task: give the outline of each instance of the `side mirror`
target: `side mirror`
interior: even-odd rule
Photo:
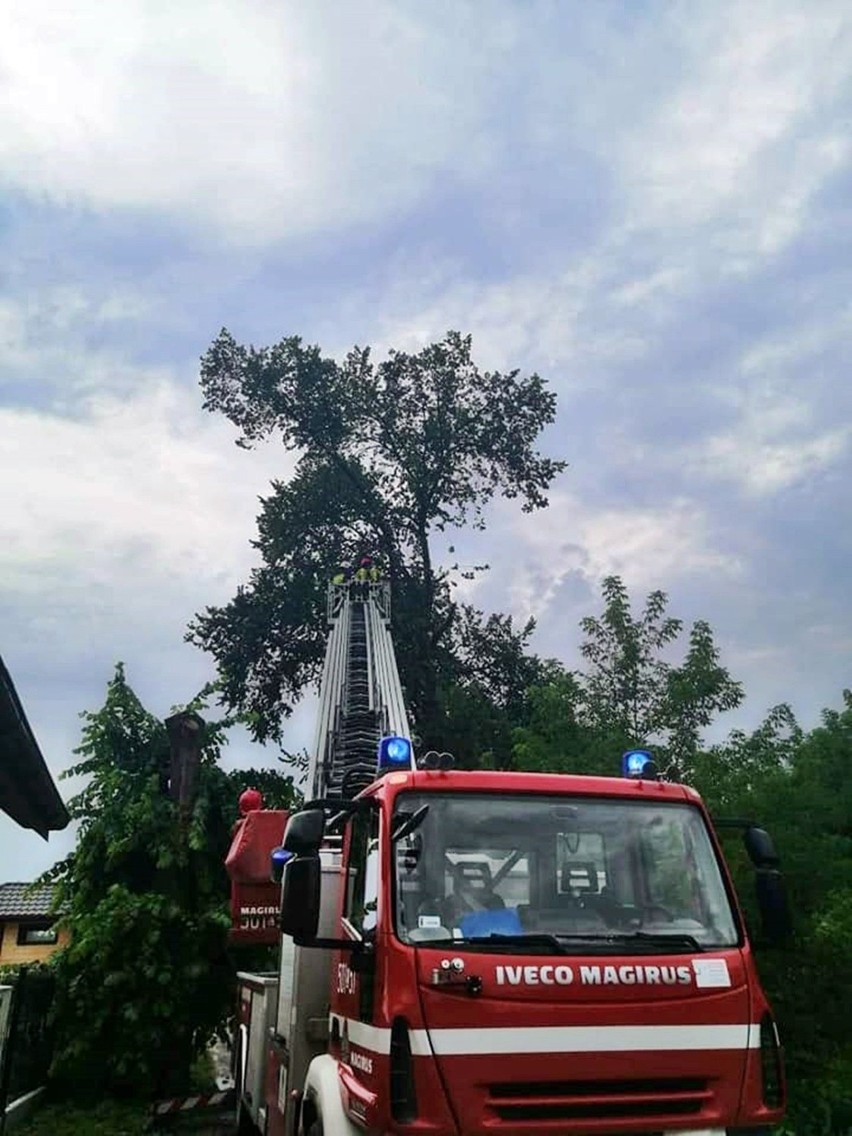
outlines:
[[[323,839],[325,826],[325,815],[322,809],[306,809],[291,815],[286,826],[282,848],[286,851],[299,856],[316,854]]]
[[[315,853],[294,858],[285,865],[283,876],[280,925],[283,932],[298,940],[305,939],[309,940],[316,937],[319,920],[321,875],[319,856]]]
[[[743,835],[743,840],[748,856],[755,868],[760,869],[778,869],[780,860],[771,837],[765,830],[752,825],[746,828]]]
[[[776,869],[760,867],[756,873],[756,896],[761,918],[763,932],[768,942],[774,944],[782,942],[792,934],[792,924],[784,879]]]

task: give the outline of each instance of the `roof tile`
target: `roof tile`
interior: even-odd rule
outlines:
[[[0,883],[0,919],[6,919],[22,917],[36,917],[41,918],[51,915],[51,905],[55,889],[49,885],[40,887],[31,894],[26,894],[31,884],[23,882]]]

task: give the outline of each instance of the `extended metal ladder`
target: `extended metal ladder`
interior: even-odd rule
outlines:
[[[378,740],[387,735],[411,736],[390,631],[390,585],[386,582],[371,584],[331,584],[328,595],[328,619],[331,626],[320,687],[320,702],[316,735],[309,769],[308,794],[311,798],[332,797],[352,798],[375,779]]]

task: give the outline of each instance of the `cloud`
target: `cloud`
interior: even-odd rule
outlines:
[[[249,244],[381,218],[421,197],[441,169],[461,178],[489,157],[475,145],[483,108],[482,85],[509,49],[498,20],[483,25],[464,10],[440,4],[424,22],[407,6],[376,2],[356,10],[322,3],[308,6],[261,0],[256,4],[184,2],[178,10],[139,0],[106,9],[91,2],[68,8],[42,1],[13,3],[6,16],[0,58],[4,81],[0,98],[0,157],[7,184],[61,203],[80,203],[96,209],[145,209],[174,212],[190,225],[212,226],[219,236]],[[475,34],[480,51],[469,57],[467,50]]]
[[[830,2],[815,8],[772,0],[767,3],[728,5],[703,14],[675,9],[672,19],[678,27],[679,66],[683,77],[625,143],[619,163],[629,191],[628,230],[664,228],[679,242],[687,230],[714,225],[713,253],[740,271],[752,256],[775,254],[801,231],[813,193],[849,158],[848,134],[832,113],[840,98],[848,96],[852,30],[845,5]]]
[[[64,408],[72,416],[85,395],[133,391],[140,384],[169,382],[169,369],[152,367],[140,370],[129,362],[126,352],[108,347],[105,341],[126,335],[128,331],[156,318],[158,303],[136,289],[118,288],[92,281],[88,287],[65,282],[37,287],[33,281],[0,297],[0,389],[8,406]]]
[[[723,430],[709,433],[703,442],[680,454],[680,460],[693,464],[707,479],[729,479],[750,496],[769,496],[839,467],[848,451],[852,428],[844,424],[851,401],[845,387],[839,387],[833,364],[826,367],[826,355],[850,338],[852,314],[843,297],[834,312],[824,310],[813,316],[805,310],[798,326],[751,339],[740,358],[733,378],[717,388],[718,399],[729,406],[733,421]]]
[[[777,492],[815,474],[836,462],[846,451],[852,431],[848,427],[822,432],[812,438],[803,437],[780,440],[775,431],[783,431],[787,412],[795,414],[795,402],[786,407],[775,404],[764,421],[759,411],[750,412],[733,432],[710,439],[705,448],[703,459],[707,471],[718,477],[727,477],[742,485],[747,492],[759,495]]]
[[[227,589],[247,570],[246,542],[254,522],[255,496],[274,473],[285,476],[293,461],[270,446],[259,460],[250,461],[238,449],[228,448],[234,433],[225,421],[202,414],[196,392],[157,372],[136,371],[137,390],[132,395],[90,394],[77,403],[74,417],[17,407],[0,410],[0,428],[6,441],[0,455],[0,477],[10,489],[0,522],[5,582],[33,598],[43,589],[115,588],[129,600],[135,586],[145,581],[149,592],[204,581]]]
[[[511,608],[524,619],[531,615],[538,619],[555,617],[553,605],[560,588],[570,576],[586,580],[589,592],[597,593],[605,576],[620,575],[631,590],[639,591],[655,589],[662,579],[674,587],[685,579],[710,573],[737,576],[744,568],[737,555],[721,550],[722,542],[701,506],[694,501],[676,498],[649,509],[622,507],[595,507],[569,492],[563,491],[552,494],[549,515],[516,517],[513,525],[515,546],[522,550],[513,560],[514,571],[509,590]]]
[[[0,515],[0,607],[4,629],[3,653],[24,693],[36,675],[33,726],[47,731],[52,761],[63,765],[76,739],[75,711],[99,702],[113,664],[120,657],[162,709],[193,694],[213,674],[209,659],[181,642],[186,623],[204,603],[224,603],[251,570],[258,496],[267,492],[271,477],[288,475],[294,459],[270,442],[249,456],[233,444],[237,433],[224,418],[205,413],[189,367],[150,366],[104,349],[87,349],[80,325],[91,330],[115,311],[128,318],[128,304],[119,296],[102,303],[94,292],[44,293],[40,306],[5,301],[6,326],[16,330],[0,353],[0,367],[20,396],[0,408],[0,476],[5,498]],[[54,371],[51,382],[33,388],[38,403],[22,404],[28,383]],[[60,702],[69,713],[68,720],[55,712]]]
[[[576,5],[569,16],[545,3],[493,3],[486,20],[476,5],[436,3],[425,16],[419,5],[374,0],[355,9],[262,0],[248,7],[229,0],[213,5],[187,0],[178,13],[145,0],[104,8],[89,1],[71,10],[43,0],[12,0],[0,46],[0,163],[6,184],[32,197],[99,210],[147,211],[175,217],[200,236],[252,246],[366,225],[376,231],[438,199],[447,207],[454,195],[479,194],[476,217],[494,239],[512,245],[512,231],[548,256],[561,246],[549,239],[576,210],[589,211],[589,231],[614,255],[648,231],[668,234],[669,271],[688,262],[703,270],[710,259],[730,271],[742,271],[753,256],[779,252],[800,231],[810,199],[848,159],[847,134],[833,112],[849,89],[850,21],[840,0],[828,0],[817,9],[779,0],[745,5],[725,3],[702,15],[655,3],[650,21]],[[701,250],[688,236],[695,228],[708,228],[709,245]]]

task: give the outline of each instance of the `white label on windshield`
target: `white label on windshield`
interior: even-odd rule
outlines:
[[[692,964],[697,988],[724,988],[732,986],[726,960],[717,958],[715,959],[693,959]]]
[[[419,928],[439,928],[441,925],[441,919],[440,915],[423,914],[418,917],[418,924]]]

